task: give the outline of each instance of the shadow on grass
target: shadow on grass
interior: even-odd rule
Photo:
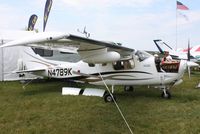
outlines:
[[[75,87],[75,83],[71,82],[58,81],[54,81],[53,80],[49,81],[40,81],[34,82],[28,85],[26,85],[26,86],[22,94],[25,95],[30,95],[28,96],[40,94],[55,93],[60,93],[60,95],[62,91],[62,87]],[[25,86],[25,85],[26,84],[22,85],[23,86]]]
[[[58,88],[57,90],[56,88],[54,89],[41,88],[39,89],[27,89],[22,92],[22,94],[26,96],[30,96],[34,95],[41,94],[54,93],[52,92],[56,93],[60,93],[59,92],[61,93],[61,89]]]
[[[157,100],[168,100],[175,101],[181,103],[193,101],[200,101],[200,90],[198,89],[191,89],[191,91],[189,90],[174,90],[173,92],[173,88],[170,92],[171,93],[171,97],[170,99],[166,99],[161,97],[162,91],[158,89],[152,88],[140,87],[142,88],[137,88],[132,92],[127,92],[121,91],[116,93],[117,98],[125,100],[134,100],[143,98]]]
[[[184,103],[187,102],[196,101],[200,101],[200,95],[199,97],[200,92],[195,94],[196,93],[191,93],[183,91],[178,92],[177,94],[177,92],[174,94],[173,99],[174,99],[178,102]]]
[[[25,96],[30,96],[35,95],[46,94],[50,93],[57,94],[61,95],[62,89],[62,87],[74,87],[83,88],[81,89],[88,87],[103,89],[107,89],[103,86],[96,86],[88,84],[84,84],[68,81],[62,81],[54,80],[48,81],[50,80],[46,81],[41,81],[32,83],[26,87],[26,89],[21,93]],[[163,99],[161,96],[162,91],[158,89],[152,88],[148,88],[145,86],[137,87],[132,91],[125,92],[123,89],[123,86],[116,86],[116,89],[114,93],[117,98],[117,99],[121,100],[134,101],[135,99],[139,99],[143,98],[157,100],[165,100],[167,99]],[[191,90],[182,89],[184,90],[175,89],[174,91],[172,88],[171,93],[172,96],[170,100],[176,101],[182,103],[190,101],[199,101],[200,99],[200,89],[199,91],[194,89],[190,91]]]
[[[157,89],[151,88],[147,89],[149,88],[140,87],[142,88],[137,88],[133,90],[135,91],[126,91],[126,92],[122,90],[115,93],[115,94],[117,98],[129,101],[133,101],[133,100],[142,98],[151,99],[156,99],[154,100],[160,99],[164,99],[162,98],[161,97],[161,91]]]
[[[64,87],[74,87],[83,89],[87,87],[91,87],[95,88],[96,86],[88,84],[73,82],[74,81],[58,80],[42,80],[40,81],[35,81],[26,86],[26,87],[23,92],[23,95],[29,95],[29,96],[33,95],[42,94],[53,93],[57,93],[61,94],[63,86]],[[26,83],[23,85],[24,86]]]

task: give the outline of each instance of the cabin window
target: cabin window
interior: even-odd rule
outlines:
[[[138,51],[134,54],[137,55],[140,62],[143,61],[151,56],[150,54],[144,51]]]
[[[132,59],[130,60],[117,61],[113,63],[113,66],[115,70],[124,70],[133,69],[134,67],[134,62]]]
[[[49,50],[37,48],[33,48],[33,51],[37,54],[38,54],[43,57],[52,57],[53,55],[53,50]]]
[[[32,48],[34,52],[35,53],[46,59],[51,60],[61,61],[75,63],[81,60],[80,56],[78,54],[70,53],[64,53],[59,51],[53,50],[49,50],[36,48]]]
[[[103,63],[102,66],[106,66],[107,64],[108,63]]]
[[[95,67],[95,64],[91,63],[88,63],[88,66],[91,67]]]

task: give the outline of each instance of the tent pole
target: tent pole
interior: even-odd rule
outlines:
[[[1,69],[2,73],[2,81],[4,81],[4,57],[3,48],[1,48],[1,52],[2,62],[2,71]],[[4,43],[3,38],[1,41],[1,45],[5,44]]]

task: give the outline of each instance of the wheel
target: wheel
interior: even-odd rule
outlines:
[[[167,90],[165,95],[164,90],[161,95],[162,98],[170,99],[171,97],[171,93],[168,91]]]
[[[107,102],[113,102],[113,98],[112,97],[109,93],[104,96],[104,101]],[[114,99],[115,101],[116,99],[115,95],[114,97],[113,95]]]
[[[124,86],[124,90],[125,92],[129,91],[133,91],[134,90],[133,86]]]

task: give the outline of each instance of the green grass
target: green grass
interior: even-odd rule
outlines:
[[[24,89],[21,87],[24,85],[17,82],[0,82],[0,133],[3,134],[123,134],[130,133],[127,128],[115,106],[114,103],[104,103],[103,98],[97,97],[73,96],[61,96],[61,88],[64,86],[74,86],[76,85],[62,82],[50,82],[36,83],[32,83]],[[117,101],[134,133],[157,134],[161,133],[163,134],[172,133],[177,134],[200,133],[200,89],[196,89],[195,87],[198,83],[200,78],[200,73],[194,73],[189,81],[187,73],[184,78],[184,82],[180,85],[171,89],[172,97],[170,100],[161,99],[160,94],[161,93],[158,89],[143,87],[137,87],[134,92],[123,92],[123,86],[118,86],[116,91]],[[83,87],[80,84],[76,86]]]

